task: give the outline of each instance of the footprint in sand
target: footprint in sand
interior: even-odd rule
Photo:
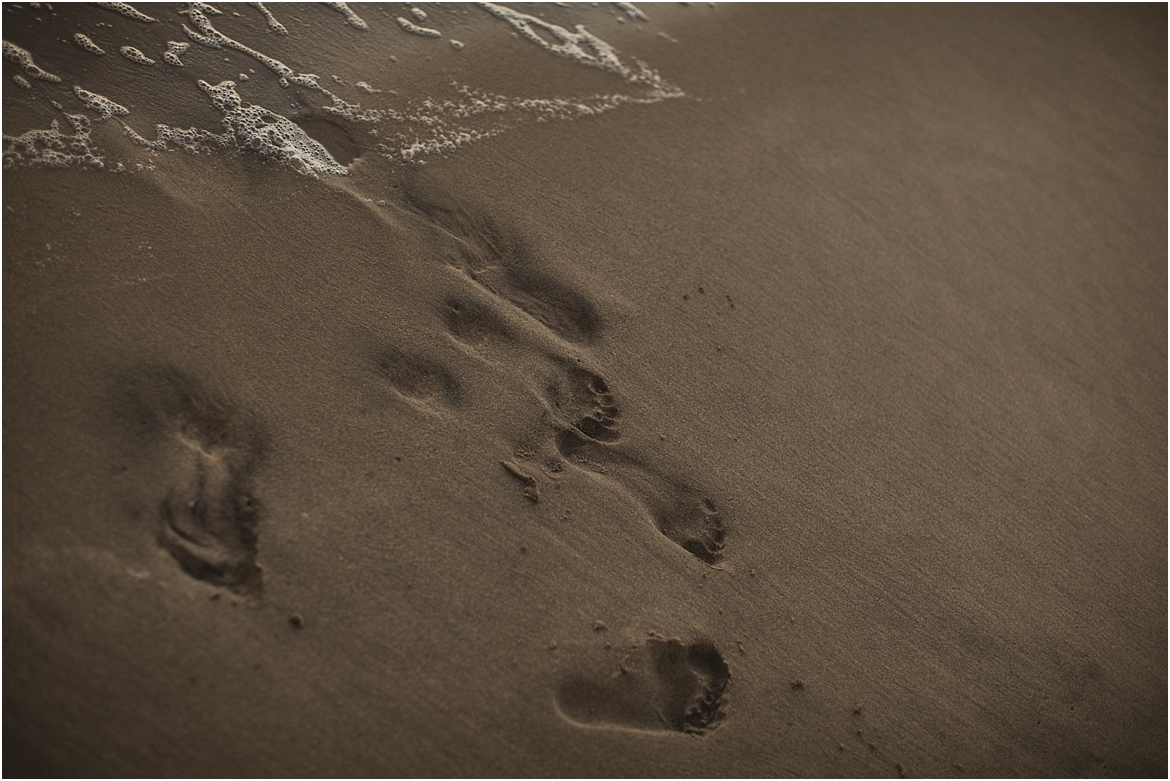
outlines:
[[[620,438],[617,424],[620,414],[606,380],[598,373],[587,369],[580,361],[558,355],[555,344],[535,345],[532,338],[526,339],[519,332],[524,326],[511,324],[501,317],[496,300],[477,302],[470,299],[449,298],[444,305],[443,318],[448,330],[454,338],[503,368],[515,364],[521,356],[507,354],[513,351],[532,353],[534,345],[544,364],[545,377],[540,392],[542,399],[559,416],[586,435],[601,442],[614,442]]]
[[[427,194],[416,185],[408,193],[408,204],[422,214],[442,233],[452,240],[455,250],[449,258],[451,264],[462,269],[471,280],[541,323],[563,340],[570,343],[589,343],[597,337],[601,324],[596,308],[579,294],[543,272],[522,242],[500,230],[487,215],[470,213]]]
[[[415,206],[458,242],[468,278],[478,284],[464,293],[447,297],[439,313],[450,335],[502,371],[513,372],[518,365],[530,367],[538,380],[534,390],[545,406],[550,438],[560,458],[628,492],[646,511],[661,534],[708,565],[716,565],[724,548],[724,526],[714,503],[676,471],[659,469],[621,444],[620,404],[607,379],[564,342],[592,340],[598,336],[600,320],[586,299],[532,271],[529,259],[514,260],[521,243],[502,234],[488,218],[470,216],[464,210],[416,201]],[[484,283],[486,269],[511,269],[515,263],[525,270],[492,279],[508,279],[509,287]],[[520,290],[515,283],[543,280]],[[540,307],[528,307],[532,301],[540,301]]]
[[[258,593],[262,588],[262,572],[257,564],[259,508],[250,483],[263,454],[266,437],[253,419],[237,413],[225,399],[207,390],[198,380],[170,367],[140,369],[127,386],[124,402],[139,436],[156,448],[165,463],[168,485],[159,506],[159,541],[185,572],[194,578],[244,594]]]
[[[715,504],[698,489],[681,478],[666,476],[622,451],[615,443],[598,441],[578,427],[560,426],[554,434],[557,450],[566,461],[596,474],[603,479],[615,480],[637,497],[646,508],[659,531],[676,544],[710,566],[717,564],[724,550],[724,528]]]
[[[544,389],[544,399],[553,411],[576,430],[590,439],[600,442],[616,442],[620,437],[618,426],[619,411],[605,379],[599,374],[567,361],[562,361],[559,372],[551,377]]]
[[[431,359],[405,352],[395,347],[385,347],[372,358],[372,367],[375,375],[393,388],[399,398],[425,414],[439,414],[443,408],[457,406],[462,400],[461,386],[449,370]]]
[[[716,728],[725,716],[727,701],[725,693],[731,677],[728,665],[712,643],[700,640],[686,645],[679,639],[652,638],[626,655],[609,678],[575,676],[565,680],[557,690],[554,702],[561,715],[572,723],[587,726],[650,731],[670,731],[701,734]]]

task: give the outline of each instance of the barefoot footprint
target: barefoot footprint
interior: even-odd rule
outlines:
[[[614,481],[637,497],[646,509],[660,533],[708,565],[715,566],[722,556],[724,545],[724,529],[715,503],[680,478],[671,477],[651,468],[613,445],[587,436],[579,427],[560,426],[554,435],[557,451],[570,463],[594,473],[600,479]]]
[[[231,452],[215,449],[210,454],[197,442],[178,434],[177,438],[188,453],[178,479],[160,506],[160,541],[185,571],[198,579],[245,593],[260,590],[261,574],[256,564],[258,508],[254,499],[233,472]]]
[[[400,397],[418,410],[428,414],[437,414],[440,408],[459,405],[462,398],[461,387],[451,372],[444,366],[428,358],[406,352],[395,347],[385,347],[373,358],[373,369],[376,376],[391,386]]]
[[[237,413],[225,399],[209,391],[195,379],[170,367],[141,369],[130,384],[126,397],[135,424],[150,444],[157,447],[170,464],[170,485],[159,505],[159,543],[191,577],[244,594],[258,593],[262,588],[262,572],[257,564],[259,508],[250,485],[264,448],[264,437],[257,423]]]
[[[579,294],[541,271],[522,242],[500,231],[492,220],[485,215],[473,215],[428,193],[416,183],[407,195],[409,205],[426,217],[436,229],[453,241],[455,250],[449,261],[480,286],[538,321],[566,342],[585,343],[593,341],[600,331],[600,319],[595,307]]]
[[[728,665],[713,644],[702,640],[687,644],[678,639],[652,638],[625,656],[610,677],[596,679],[578,675],[565,680],[557,690],[554,702],[561,715],[571,722],[585,726],[652,731],[668,731],[702,734],[716,728],[725,717],[727,700],[725,693],[731,677]]]
[[[601,375],[564,360],[560,370],[545,386],[545,401],[555,413],[569,420],[574,428],[591,439],[602,442],[616,442],[620,437],[617,424],[620,414],[606,381]]]

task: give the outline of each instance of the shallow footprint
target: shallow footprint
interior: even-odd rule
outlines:
[[[486,288],[534,318],[567,343],[588,343],[594,341],[600,330],[600,319],[595,307],[580,294],[540,271],[527,261],[522,264],[494,267],[472,274],[472,278]]]
[[[599,373],[586,368],[579,359],[572,359],[538,340],[520,336],[521,328],[507,322],[493,306],[467,299],[452,297],[445,302],[442,309],[442,317],[448,331],[457,341],[471,348],[483,358],[501,367],[517,366],[527,362],[546,376],[539,388],[545,404],[554,417],[599,442],[614,442],[621,438],[617,423],[621,414],[606,379]]]
[[[731,677],[728,665],[712,643],[704,640],[685,645],[681,640],[652,638],[629,654],[619,663],[618,670],[607,679],[596,680],[580,676],[571,677],[558,688],[555,699],[557,710],[568,720],[580,725],[637,730],[666,731],[701,734],[716,728],[725,717],[727,701],[725,693]]]
[[[692,490],[680,487],[670,499],[658,502],[651,510],[657,527],[668,538],[708,565],[714,566],[721,558],[724,547],[724,529],[715,505],[709,498],[702,497]]]
[[[462,399],[461,387],[451,372],[444,366],[428,358],[407,353],[395,347],[385,347],[373,357],[374,371],[380,379],[390,384],[399,395],[417,409],[426,412],[435,412],[435,405],[454,406],[459,404]]]
[[[467,299],[452,297],[445,301],[441,311],[443,321],[449,333],[458,341],[479,351],[491,348],[498,348],[515,345],[516,339],[511,328],[498,313],[482,303]]]

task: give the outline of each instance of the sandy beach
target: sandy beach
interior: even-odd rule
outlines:
[[[1165,777],[1167,772],[1167,14],[1166,5],[304,4],[18,3],[3,6],[3,631],[5,776]]]

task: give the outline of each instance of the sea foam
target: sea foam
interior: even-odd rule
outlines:
[[[4,57],[20,65],[27,75],[34,79],[52,82],[61,82],[60,77],[48,72],[36,65],[30,52],[4,39],[2,46]]]
[[[169,25],[188,40],[168,40],[160,59],[178,69],[192,44],[211,50],[229,49],[245,54],[272,73],[280,87],[303,87],[288,103],[298,113],[292,118],[242,99],[237,84],[257,78],[256,71],[220,73],[219,58],[197,60],[205,78],[197,83],[223,115],[223,130],[173,127],[153,116],[154,138],[150,140],[131,128],[151,112],[165,111],[165,105],[148,99],[132,119],[128,108],[77,85],[70,94],[98,121],[116,121],[130,138],[152,153],[180,149],[196,155],[233,150],[257,154],[267,160],[289,166],[306,175],[346,175],[349,169],[309,134],[326,126],[303,122],[314,117],[327,118],[343,131],[357,122],[366,125],[356,144],[373,146],[385,158],[419,165],[428,155],[448,153],[507,131],[526,121],[576,120],[632,104],[648,105],[685,94],[639,60],[626,55],[579,23],[560,25],[494,2],[478,3],[481,14],[505,22],[524,46],[534,45],[560,59],[611,74],[621,86],[584,96],[540,94],[540,68],[531,71],[529,82],[539,94],[504,96],[481,88],[454,83],[433,85],[430,96],[402,96],[394,89],[376,90],[358,76],[394,79],[391,73],[333,75],[336,93],[324,87],[319,75],[302,72],[272,55],[241,42],[224,31],[241,13],[225,14],[210,3],[193,2],[179,8],[180,19],[150,17],[127,3],[101,3],[101,7],[143,24]],[[58,125],[6,138],[5,165],[96,165],[102,161],[87,128],[74,123],[73,134],[62,132]],[[460,25],[460,40],[449,38],[442,49],[431,49],[427,59],[453,55],[478,28],[465,22],[470,8],[437,7],[429,13],[418,5],[404,4],[403,16],[382,12],[392,26],[437,42],[450,24]],[[21,88],[34,89],[34,80],[57,82],[60,78],[37,65],[32,54],[11,41],[4,41],[4,55],[22,68],[25,75],[12,75]],[[263,2],[246,4],[263,18],[271,35],[303,37],[301,24],[291,33]],[[156,62],[144,52],[158,45],[155,38],[117,46],[123,56],[146,67]],[[364,35],[386,34],[386,26],[372,28],[345,3],[327,4]],[[565,8],[600,25],[613,22],[612,11],[591,11],[582,4]],[[104,51],[89,34],[60,31],[95,55]],[[645,15],[630,3],[617,5],[633,23],[645,22]],[[123,163],[114,161],[105,170],[127,170]],[[128,163],[131,170],[150,170],[151,166]],[[95,27],[113,31],[113,25],[98,21]],[[85,70],[70,76],[84,82]],[[123,36],[132,27],[117,28]],[[365,105],[355,102],[359,92]]]
[[[127,3],[119,2],[96,2],[95,5],[113,11],[133,20],[148,23],[153,23],[159,21],[140,12]]]
[[[78,86],[74,86],[74,92],[78,98],[87,108],[99,114],[101,119],[106,120],[111,119],[115,116],[125,116],[129,114],[129,110],[105,97],[83,89]]]
[[[30,130],[18,136],[4,135],[3,168],[8,169],[18,166],[33,166],[55,168],[75,166],[105,169],[105,160],[92,149],[91,126],[88,118],[82,115],[65,114],[73,130],[72,134],[62,133],[57,119],[52,120],[49,128]]]
[[[148,57],[139,50],[130,46],[124,46],[120,48],[120,54],[131,61],[144,66],[152,66],[156,64],[156,61]]]
[[[74,41],[80,46],[91,53],[97,55],[104,55],[105,53],[103,49],[102,49],[87,36],[82,33],[76,33],[74,36]]]
[[[167,41],[167,50],[163,55],[163,60],[168,64],[175,67],[185,67],[180,58],[190,47],[191,43],[186,42]]]
[[[346,167],[339,164],[320,143],[311,138],[298,126],[290,120],[258,105],[245,105],[236,90],[235,82],[225,81],[215,85],[202,80],[197,83],[208,95],[213,105],[224,113],[224,124],[240,148],[252,151],[265,158],[290,165],[303,173],[315,176],[320,172],[343,176],[348,174]]]

